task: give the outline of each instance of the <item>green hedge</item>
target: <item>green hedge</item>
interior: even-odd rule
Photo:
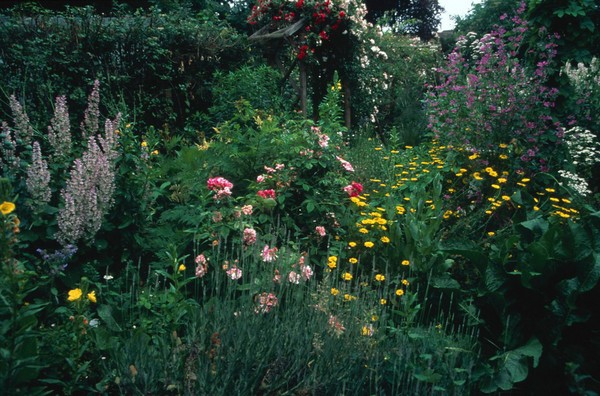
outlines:
[[[40,119],[49,109],[56,94],[66,95],[73,113],[80,113],[85,106],[86,96],[85,88],[90,86],[95,78],[101,81],[105,113],[127,110],[129,118],[147,125],[185,126],[191,115],[207,110],[212,104],[211,87],[214,72],[234,69],[247,60],[249,55],[245,38],[214,14],[200,13],[193,15],[182,10],[165,15],[155,9],[145,12],[128,13],[118,8],[110,18],[97,14],[92,7],[68,8],[66,12],[53,12],[41,9],[33,18],[17,12],[6,12],[0,16],[0,41],[7,44],[0,47],[0,119],[11,119],[7,98],[13,94],[23,103],[28,103],[27,113],[38,128],[45,128]]]

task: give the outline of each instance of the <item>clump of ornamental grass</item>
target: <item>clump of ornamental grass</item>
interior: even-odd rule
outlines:
[[[464,394],[471,391],[474,364],[478,353],[472,328],[458,326],[442,315],[434,319],[434,324],[421,326],[417,322],[394,318],[393,310],[407,312],[402,300],[409,295],[401,295],[391,281],[394,275],[386,270],[390,264],[371,263],[379,271],[357,276],[356,282],[334,269],[323,278],[299,279],[282,270],[278,274],[274,269],[284,268],[287,259],[284,246],[294,244],[290,240],[275,242],[281,249],[271,253],[254,245],[247,254],[224,247],[231,245],[220,239],[210,252],[204,252],[196,267],[185,257],[174,259],[170,271],[157,271],[149,275],[144,287],[135,286],[128,292],[135,307],[123,316],[118,305],[112,302],[116,295],[107,293],[103,302],[113,312],[103,317],[98,327],[87,330],[94,337],[108,331],[116,335],[102,352],[105,358],[98,362],[106,389],[119,393],[172,391],[209,394],[229,392],[252,394],[291,391],[303,393],[336,393],[341,390],[353,394],[409,391],[418,393]],[[377,288],[390,295],[384,304]],[[273,234],[286,235],[285,229]],[[109,318],[124,318],[112,322]]]

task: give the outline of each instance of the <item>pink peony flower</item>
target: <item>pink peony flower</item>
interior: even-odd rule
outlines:
[[[234,185],[226,179],[222,177],[214,177],[216,178],[212,178],[208,179],[207,184],[208,189],[212,191],[216,191],[224,189],[231,189]]]
[[[253,211],[253,206],[251,205],[245,205],[241,208],[241,212],[245,215],[250,216],[248,215],[252,215]]]
[[[343,188],[344,191],[351,197],[355,197],[361,194],[363,190],[363,186],[359,183],[353,181],[351,184]]]
[[[316,226],[315,229],[315,231],[319,236],[324,237],[326,235],[326,231],[324,226]]]
[[[251,245],[255,243],[256,243],[257,238],[257,234],[255,230],[251,228],[245,228],[243,232],[243,244],[247,246]]]
[[[257,176],[256,182],[258,183],[262,183],[265,179],[265,176],[264,175],[261,175]]]

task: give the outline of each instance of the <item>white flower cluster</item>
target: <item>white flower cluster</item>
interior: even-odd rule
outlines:
[[[575,126],[565,132],[565,141],[569,150],[569,152],[573,160],[573,165],[579,168],[584,167],[591,167],[600,162],[600,144],[594,134],[590,130],[585,130],[579,126]]]
[[[561,177],[566,181],[567,186],[571,188],[581,195],[584,196],[591,194],[587,181],[582,177],[574,173],[564,170],[559,170],[558,172]],[[562,185],[564,183],[559,183]]]
[[[571,83],[579,94],[584,94],[596,86],[596,88],[600,87],[600,59],[593,57],[589,66],[579,62],[575,68],[569,62],[565,66],[562,71],[567,75]]]

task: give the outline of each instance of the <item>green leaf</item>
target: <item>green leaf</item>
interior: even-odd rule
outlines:
[[[114,318],[112,314],[112,306],[103,304],[98,306],[97,311],[98,315],[102,321],[106,324],[107,328],[114,331],[121,331],[120,327]]]

